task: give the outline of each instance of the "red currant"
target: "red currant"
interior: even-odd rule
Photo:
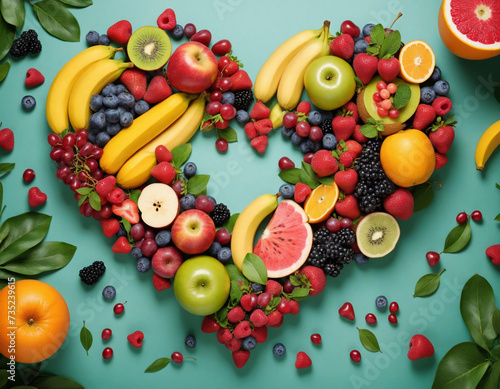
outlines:
[[[319,334],[316,333],[311,335],[311,339],[312,343],[317,344],[321,344],[322,339],[320,334]]]
[[[393,324],[396,324],[398,320],[397,321],[397,317],[396,315],[391,313],[388,317],[389,322]]]
[[[219,138],[215,143],[216,150],[222,153],[225,153],[228,149],[228,142],[226,139],[222,138]]]
[[[215,241],[219,242],[222,246],[225,246],[229,244],[231,240],[231,235],[227,229],[225,228],[222,228],[218,229],[215,235]]]
[[[278,164],[280,169],[282,170],[286,170],[286,169],[295,167],[295,165],[293,161],[289,158],[287,157],[283,157],[279,160]]]
[[[115,305],[113,309],[114,313],[118,315],[123,313],[125,308],[124,307],[124,303],[119,303]]]
[[[476,211],[472,212],[471,216],[472,220],[476,221],[480,221],[482,218],[482,213],[478,210],[474,210]]]
[[[357,350],[352,350],[350,353],[350,357],[353,362],[358,363],[361,361],[361,355],[359,351]]]
[[[399,117],[399,110],[397,109],[393,109],[389,110],[389,117],[393,119],[395,119]]]
[[[208,214],[208,213],[212,212],[215,206],[214,202],[204,195],[201,195],[196,198],[195,204],[195,208],[204,212]]]
[[[106,328],[102,331],[101,338],[104,340],[106,340],[110,338],[112,334],[112,330],[108,328]]]
[[[375,315],[371,313],[368,313],[365,318],[366,322],[369,324],[376,324],[377,320]]]
[[[176,363],[181,363],[183,360],[184,359],[181,353],[179,352],[173,352],[171,356],[172,361]]]
[[[436,252],[432,251],[428,251],[426,255],[426,258],[428,262],[431,267],[435,266],[439,261],[440,259],[440,254]]]
[[[32,182],[35,177],[35,173],[33,169],[26,169],[23,174],[23,180],[26,182]]]
[[[331,217],[331,218],[328,219],[326,225],[327,229],[331,232],[337,232],[339,231],[341,227],[341,223],[339,219]]]
[[[389,310],[391,313],[395,313],[398,312],[399,308],[399,306],[397,302],[392,302],[390,305]]]
[[[112,348],[108,347],[106,347],[103,351],[102,355],[104,359],[109,359],[113,356],[113,352]]]
[[[466,222],[468,217],[466,213],[465,212],[461,212],[457,215],[456,219],[457,223],[461,224]]]

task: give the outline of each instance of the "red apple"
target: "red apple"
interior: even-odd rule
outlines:
[[[171,230],[172,240],[176,247],[183,252],[189,254],[198,254],[202,253],[208,249],[214,241],[216,230],[214,222],[205,212],[195,209],[191,209],[181,213],[174,222]]]
[[[192,93],[199,93],[209,88],[214,82],[217,76],[218,70],[218,66],[216,57],[208,47],[198,42],[193,41],[182,44],[175,50],[170,59],[167,66],[167,78],[171,86],[183,92]]]
[[[158,249],[152,258],[151,265],[155,273],[162,277],[166,278],[170,278],[174,277],[178,269],[183,262],[183,258],[181,253],[176,247],[172,246],[166,246]]]

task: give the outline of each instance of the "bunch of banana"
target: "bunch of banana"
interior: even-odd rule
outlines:
[[[49,89],[46,104],[46,116],[49,126],[53,132],[59,134],[70,127],[68,113],[68,108],[70,97],[73,87],[82,74],[92,65],[102,60],[113,58],[116,52],[124,49],[101,45],[95,45],[84,50],[75,56],[64,65],[57,74],[52,83]]]
[[[264,194],[254,200],[241,212],[236,221],[233,229],[231,241],[231,250],[234,264],[242,271],[243,261],[246,255],[253,252],[253,246],[255,235],[259,226],[266,217],[278,207],[278,197],[273,194]]]
[[[475,159],[477,170],[483,170],[486,163],[489,158],[492,154],[495,149],[500,145],[500,121],[493,124],[484,132],[479,141],[476,148],[475,155]]]
[[[138,187],[146,182],[151,176],[150,171],[156,164],[155,150],[157,146],[161,145],[165,146],[168,150],[172,150],[176,147],[189,141],[191,137],[195,134],[204,115],[206,99],[202,93],[196,100],[192,101],[187,109],[182,116],[160,134],[130,157],[121,168],[116,176],[117,182],[122,188],[130,189]]]
[[[278,93],[278,101],[283,109],[292,109],[298,104],[304,86],[303,81],[305,71],[311,62],[318,58],[329,54],[329,45],[332,37],[329,32],[330,21],[325,21],[323,27],[318,30],[306,30],[294,35],[277,48],[264,64],[257,75],[254,85],[254,92],[256,99],[265,103],[271,99],[277,91]]]

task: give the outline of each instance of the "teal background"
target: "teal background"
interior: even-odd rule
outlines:
[[[15,132],[16,145],[11,153],[0,151],[0,162],[16,162],[15,170],[3,177],[5,211],[3,220],[29,210],[27,195],[29,187],[37,186],[48,195],[48,201],[37,210],[53,216],[47,240],[60,240],[79,246],[75,256],[67,268],[39,278],[57,288],[67,300],[71,315],[70,332],[61,349],[42,365],[45,371],[73,378],[88,388],[227,387],[251,388],[276,386],[294,388],[300,386],[346,388],[430,388],[438,362],[454,344],[471,340],[459,312],[460,293],[465,282],[476,272],[486,277],[496,291],[500,291],[500,267],[493,266],[483,253],[488,246],[500,243],[500,225],[492,220],[500,211],[500,194],[494,183],[500,181],[500,155],[494,155],[482,173],[475,170],[474,152],[477,141],[486,128],[499,119],[499,106],[492,95],[492,83],[499,80],[500,58],[474,62],[458,58],[449,52],[440,40],[437,25],[438,0],[308,1],[245,1],[240,0],[144,2],[105,0],[87,8],[72,10],[80,23],[82,42],[76,43],[62,42],[47,34],[40,26],[28,4],[24,29],[35,28],[44,47],[40,55],[13,60],[10,72],[0,87],[0,121]],[[234,51],[253,80],[261,65],[279,44],[299,31],[320,27],[325,19],[332,21],[332,33],[337,30],[344,19],[351,19],[361,27],[370,21],[389,25],[400,10],[404,15],[396,24],[405,42],[420,38],[432,46],[444,79],[450,82],[454,113],[459,122],[447,165],[432,176],[442,185],[429,208],[400,223],[402,237],[393,253],[361,267],[351,263],[337,279],[329,279],[325,292],[302,303],[299,315],[286,317],[283,327],[269,330],[268,341],[254,350],[247,365],[241,369],[235,368],[229,351],[217,342],[215,335],[200,332],[201,319],[182,310],[175,300],[172,289],[157,293],[151,282],[152,272],[140,275],[131,256],[111,253],[112,240],[103,236],[98,222],[80,215],[71,191],[55,178],[56,166],[49,158],[50,147],[46,140],[49,130],[44,116],[46,94],[56,73],[71,57],[86,48],[85,35],[91,29],[103,33],[118,20],[129,19],[135,29],[145,25],[156,25],[156,18],[166,7],[175,9],[179,24],[193,23],[200,29],[212,30],[213,42],[226,38],[231,40]],[[190,159],[198,165],[199,172],[212,175],[208,191],[233,212],[239,212],[259,194],[276,192],[282,181],[277,177],[279,158],[287,154],[297,165],[303,156],[277,133],[270,137],[270,143],[264,157],[254,152],[240,127],[235,124],[240,138],[224,156],[216,152],[214,133],[198,133],[192,140],[194,150]],[[479,223],[472,222],[472,239],[464,251],[457,254],[443,254],[440,264],[431,270],[424,257],[428,250],[441,251],[447,234],[456,224],[455,217],[461,210],[470,213],[476,209],[482,210],[485,219]],[[432,358],[411,362],[406,356],[409,338],[416,333],[424,334],[433,342],[436,352]],[[427,298],[412,298],[414,285],[423,274],[446,268],[438,292]],[[78,270],[95,260],[103,260],[108,268],[104,276],[94,287],[87,287],[79,280]],[[196,358],[152,374],[143,373],[144,369],[157,358],[170,355],[174,350]],[[382,312],[374,306],[375,297],[382,294],[399,303],[398,325],[387,322],[388,311]],[[379,339],[383,353],[370,353],[360,344],[356,327],[371,329]],[[47,78],[42,86],[29,90],[24,85],[25,72],[33,66]],[[83,319],[95,337],[88,358],[78,340]],[[314,362],[311,369],[299,371],[293,367],[297,351],[306,351]],[[342,319],[336,311],[346,301],[352,302],[357,316],[354,323]],[[137,329],[145,333],[144,347],[135,350],[125,337]],[[101,291],[109,283],[117,288],[117,297],[112,303],[102,300]],[[21,98],[30,93],[38,100],[33,112],[22,111]],[[271,347],[279,341],[287,346],[287,355],[280,359],[273,356]],[[113,304],[127,300],[125,315],[116,318],[112,310]],[[194,333],[199,344],[193,351],[184,347],[184,337]],[[30,184],[23,183],[22,174],[27,167],[36,170],[36,179]],[[360,350],[363,358],[361,364],[353,364],[348,357],[352,349]],[[378,324],[372,327],[366,324],[363,317],[370,312],[377,314]],[[108,346],[114,348],[114,357],[108,361],[102,360],[101,351]],[[105,343],[99,338],[102,328],[113,329],[113,337]],[[309,336],[320,332],[324,342],[319,346],[312,344]]]

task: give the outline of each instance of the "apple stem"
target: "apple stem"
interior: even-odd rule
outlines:
[[[393,26],[399,18],[403,16],[404,15],[400,12],[399,11],[398,15],[393,22],[389,28],[389,30],[391,30]],[[387,36],[387,33],[386,34]]]

